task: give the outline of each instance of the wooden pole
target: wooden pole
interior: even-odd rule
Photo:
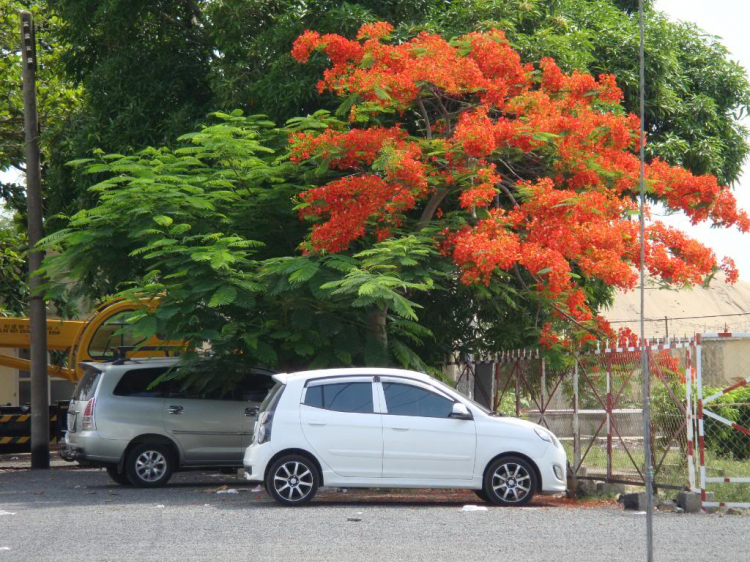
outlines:
[[[41,176],[36,97],[36,48],[33,18],[29,11],[20,11],[21,37],[26,161],[26,186],[29,254],[28,252],[30,300],[29,304],[31,380],[31,467],[35,469],[47,469],[50,465],[49,436],[49,399],[48,394],[46,313],[44,301],[40,292],[41,280],[35,273],[39,270],[44,254],[33,249],[43,236],[43,214],[41,184]]]

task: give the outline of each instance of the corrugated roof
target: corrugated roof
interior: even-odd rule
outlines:
[[[750,282],[740,280],[734,285],[727,284],[724,277],[717,275],[708,288],[696,287],[691,289],[673,290],[660,289],[653,281],[647,281],[645,300],[646,337],[665,337],[667,328],[670,336],[692,335],[697,332],[720,332],[727,328],[731,332],[750,332]],[[636,290],[617,293],[613,307],[600,313],[612,323],[613,329],[626,326],[639,333],[640,291]]]

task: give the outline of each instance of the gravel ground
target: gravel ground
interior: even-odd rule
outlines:
[[[420,491],[323,491],[309,507],[293,509],[277,507],[264,492],[254,492],[236,477],[199,473],[177,473],[169,487],[155,490],[132,489],[111,484],[103,470],[68,468],[40,471],[0,469],[0,560],[39,562],[66,559],[86,561],[234,561],[238,560],[373,561],[540,561],[624,561],[643,560],[644,515],[624,511],[617,505],[607,501],[573,505],[567,500],[542,497],[526,508],[489,508],[487,512],[461,512],[463,505],[478,503],[475,496],[469,492]],[[657,561],[748,561],[750,518],[742,516],[655,514],[656,556]],[[238,490],[236,494],[217,494],[222,487]]]

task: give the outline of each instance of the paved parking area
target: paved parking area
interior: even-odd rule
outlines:
[[[50,471],[10,470],[0,468],[0,561],[161,561],[299,560],[312,561],[505,561],[643,561],[644,516],[623,511],[615,504],[602,502],[573,507],[565,500],[541,498],[528,508],[490,508],[485,512],[462,512],[463,505],[477,502],[473,494],[464,492],[420,491],[323,491],[309,507],[293,509],[276,506],[264,492],[254,492],[237,477],[206,473],[178,473],[169,487],[152,491],[114,486],[102,470],[53,467]],[[750,518],[738,516],[658,514],[654,517],[658,561],[747,561],[750,548]],[[216,493],[231,488],[238,493]]]

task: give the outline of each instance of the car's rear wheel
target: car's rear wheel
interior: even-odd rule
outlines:
[[[271,466],[266,479],[266,489],[275,501],[285,506],[298,506],[310,502],[316,495],[320,479],[317,468],[309,458],[299,455],[289,455],[279,459]]]
[[[117,465],[107,465],[106,468],[107,473],[111,480],[118,484],[126,486],[131,486],[132,484],[124,472],[119,472]]]
[[[535,471],[528,461],[518,457],[509,456],[498,459],[491,463],[485,474],[483,491],[491,503],[506,506],[520,506],[528,504],[533,497],[537,488],[537,479]]]
[[[166,485],[174,470],[174,460],[171,452],[168,447],[162,444],[153,444],[145,443],[135,447],[128,455],[125,465],[125,473],[132,484],[138,487],[157,487]]]

